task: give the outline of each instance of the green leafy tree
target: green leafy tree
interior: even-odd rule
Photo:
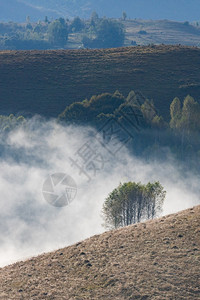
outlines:
[[[111,20],[104,18],[99,22],[97,30],[97,40],[102,47],[118,47],[123,46],[124,42],[125,35],[123,26],[121,23]]]
[[[126,99],[126,102],[129,103],[130,103],[139,107],[140,107],[141,110],[142,103],[143,105],[146,100],[145,96],[140,92],[139,91],[135,92],[136,91],[131,90],[128,95]]]
[[[149,182],[146,186],[140,183],[131,182],[121,184],[111,192],[104,202],[102,211],[106,228],[116,228],[126,226],[147,219],[152,219],[159,215],[162,210],[162,206],[165,198],[166,193],[162,185],[158,182],[151,183]]]
[[[149,182],[145,187],[145,191],[144,195],[145,199],[145,214],[147,219],[152,219],[158,216],[162,211],[162,209],[164,201],[166,194],[166,192],[160,183],[160,182],[151,183]]]
[[[98,22],[99,18],[98,14],[94,11],[91,16],[91,22],[90,20],[91,26],[96,26],[94,25]]]
[[[180,131],[184,131],[186,134],[190,134],[191,132],[198,131],[200,130],[200,107],[199,103],[194,100],[194,98],[189,95],[184,99],[183,103],[183,107],[181,107],[181,103],[179,99],[180,98],[175,97],[170,106],[170,116],[171,114],[170,126],[171,128],[176,129]]]
[[[125,21],[127,19],[127,15],[125,11],[122,13],[122,19]]]
[[[149,101],[147,98],[144,103],[141,106],[141,110],[145,119],[148,124],[151,124],[152,122],[152,121],[156,115],[157,114],[153,101]]]
[[[158,130],[161,130],[166,128],[167,126],[167,124],[164,120],[162,116],[159,116],[157,115],[153,118],[152,123],[152,127]]]
[[[44,21],[45,23],[49,23],[48,17],[46,15]]]
[[[95,37],[90,38],[87,36],[83,37],[83,38],[82,42],[85,47],[94,48],[107,48],[118,47],[123,46],[124,42],[125,34],[123,25],[119,22],[115,21],[105,18],[101,19],[99,19],[95,22],[94,20],[91,25],[94,31],[93,34]]]
[[[8,115],[10,116],[0,115],[0,132],[7,133],[11,130],[21,126],[25,125],[26,121],[24,117],[22,116],[16,117],[12,114]]]
[[[151,123],[151,124],[152,129],[154,129],[154,133],[153,131],[154,136],[154,140],[155,144],[160,144],[160,140],[163,132],[168,126],[167,122],[165,122],[162,116],[156,115],[153,119]]]
[[[75,17],[71,24],[70,25],[70,31],[75,32],[81,31],[84,27],[84,23],[79,17]]]
[[[30,16],[27,16],[26,18],[26,22],[29,23],[30,23]]]
[[[174,130],[176,137],[180,137],[180,141],[178,147],[181,151],[180,155],[182,159],[184,158],[187,153],[191,153],[193,150],[192,144],[194,144],[194,139],[196,146],[199,140],[200,124],[200,107],[199,103],[194,100],[194,98],[189,95],[184,99],[182,108],[180,101],[177,97],[173,100],[170,106],[170,116],[171,114],[170,127]]]
[[[38,33],[38,34],[42,33],[43,28],[42,24],[38,23],[40,24],[38,24],[34,27],[33,32]]]
[[[68,25],[66,24],[64,19],[60,18],[61,19],[56,20],[53,22],[49,24],[48,29],[49,42],[55,46],[61,46],[63,47],[66,43],[68,39]]]
[[[115,92],[114,94],[106,93],[101,94],[92,96],[89,101],[85,100],[81,102],[76,102],[66,107],[66,108],[59,116],[59,120],[71,123],[69,122],[74,122],[77,124],[83,123],[87,123],[91,125],[95,125],[100,120],[99,117],[100,114],[110,114],[114,112],[125,100],[125,98],[119,93]]]
[[[170,123],[170,127],[173,129],[175,129],[179,127],[180,122],[182,114],[181,107],[181,103],[179,98],[177,97],[175,97],[172,102],[170,106],[170,114],[171,118]]]
[[[181,109],[181,104],[179,99],[176,97],[172,102],[170,106],[170,112],[171,118],[170,123],[170,127],[186,134],[189,135],[191,132],[200,131],[200,107],[199,103],[194,100],[194,98],[189,95],[184,99],[183,106]]]
[[[200,130],[200,105],[194,99],[194,98],[189,95],[184,99],[183,105],[182,112],[181,124],[179,125],[185,130],[187,134],[190,134],[191,132],[198,131]]]

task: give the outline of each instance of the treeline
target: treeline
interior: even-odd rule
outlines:
[[[159,110],[155,106],[153,101],[146,98],[140,93],[130,92],[128,97],[124,97],[118,90],[114,94],[106,93],[94,96],[81,102],[74,103],[69,106],[59,115],[58,119],[67,123],[71,123],[83,125],[90,125],[99,128],[110,119],[113,118],[130,132],[130,136],[134,136],[134,141],[129,145],[134,154],[148,158],[164,158],[169,154],[169,150],[176,155],[176,157],[191,164],[191,158],[194,166],[198,165],[197,161],[200,159],[200,104],[194,98],[189,95],[182,101],[178,98],[173,99],[169,108],[169,113],[170,117],[168,121],[159,114]]]
[[[117,91],[114,93],[104,93],[100,95],[95,95],[81,102],[76,102],[67,107],[58,117],[58,122],[61,123],[73,125],[91,126],[97,129],[101,128],[111,120],[114,120],[118,127],[118,139],[123,141],[125,135],[129,134],[130,140],[127,145],[132,153],[137,156],[150,160],[166,159],[169,155],[173,154],[180,161],[199,172],[200,162],[200,103],[188,94],[183,101],[176,97],[173,99],[169,108],[169,120],[165,120],[160,114],[153,101],[146,98],[140,93],[131,91],[127,97]],[[22,116],[15,116],[11,114],[10,116],[0,116],[0,133],[6,133],[19,126],[26,124],[26,119]]]
[[[121,22],[106,18],[99,18],[98,14],[94,12],[89,20],[82,20],[78,17],[76,17],[72,20],[61,18],[51,21],[46,17],[44,21],[40,21],[36,23],[31,23],[30,19],[28,16],[25,24],[20,24],[11,22],[7,23],[0,23],[0,50],[17,50],[40,49],[49,49],[68,48],[68,38],[70,34],[76,38],[79,36],[80,43],[82,43],[82,47],[93,48],[105,48],[123,46],[125,35],[124,28]]]

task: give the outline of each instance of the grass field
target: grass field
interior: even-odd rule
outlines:
[[[182,22],[178,22],[166,20],[127,20],[123,22],[126,30],[125,46],[129,46],[132,40],[136,42],[139,45],[147,45],[152,43],[155,44],[178,44],[190,46],[196,46],[200,45],[200,28]],[[141,34],[141,31],[145,32],[145,34]]]
[[[87,299],[115,299],[119,300],[146,299],[152,300],[169,299],[199,299],[200,237],[200,205],[196,207],[168,216],[159,219],[133,225],[117,230],[111,231],[98,235],[69,247],[8,266],[0,270],[0,299],[34,299],[74,299],[78,300]]]
[[[124,21],[120,19],[116,19],[124,25],[125,33],[125,37],[124,46],[130,46],[132,41],[141,46],[152,44],[158,45],[161,44],[171,45],[175,45],[179,44],[187,46],[200,46],[200,26],[194,26],[186,22],[179,22],[167,20],[156,20],[128,19]],[[85,34],[84,30],[83,32],[74,33],[70,33],[67,45],[66,44],[67,49],[78,49],[83,46],[82,39]]]
[[[117,89],[126,96],[130,90],[139,90],[148,98],[152,98],[161,114],[168,117],[169,111],[169,105],[174,97],[178,96],[182,99],[189,93],[198,100],[200,97],[200,49],[194,47],[172,46],[156,46],[152,47],[129,47],[113,49],[91,50],[84,49],[80,50],[31,51],[0,51],[0,114],[7,113],[19,113],[23,114],[28,113],[33,114],[37,113],[50,117],[55,117],[63,111],[66,106],[76,101],[81,101],[94,95],[105,92],[109,92],[113,93]]]

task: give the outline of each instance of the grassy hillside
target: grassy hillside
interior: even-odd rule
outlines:
[[[149,20],[135,19],[133,20],[127,19],[124,21],[120,19],[116,19],[124,25],[125,33],[125,37],[124,46],[137,45],[143,46],[151,44],[160,45],[160,44],[171,45],[177,45],[179,44],[187,46],[200,46],[200,26],[196,26],[194,21],[193,25],[186,22],[180,22],[165,20]],[[71,33],[70,32],[67,45],[67,49],[80,49],[80,47],[83,47],[82,40],[85,33],[83,30],[83,32]]]
[[[155,46],[153,47],[133,47],[99,50],[70,50],[66,51],[62,50],[54,51],[0,51],[0,113],[22,113],[26,112],[35,113],[39,113],[48,116],[56,116],[64,110],[66,106],[76,101],[82,101],[85,97],[89,98],[93,95],[105,92],[113,92],[117,89],[126,96],[130,90],[140,90],[146,96],[154,99],[156,105],[159,109],[161,114],[167,116],[169,112],[169,105],[175,96],[182,98],[190,94],[198,100],[200,93],[200,48],[172,46]]]
[[[200,237],[200,206],[151,221],[134,225],[95,236],[69,247],[8,266],[0,270],[0,299],[120,299],[159,299],[199,299]]]
[[[138,45],[159,44],[172,44],[170,45],[178,44],[190,46],[200,46],[200,27],[196,27],[191,25],[186,22],[179,22],[164,20],[127,20],[122,22],[125,26],[126,32],[125,46],[129,46],[131,43],[131,41],[135,41]]]

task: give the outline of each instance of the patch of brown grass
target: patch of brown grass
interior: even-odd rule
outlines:
[[[200,206],[155,220],[146,222],[107,232],[103,234],[94,236],[84,241],[69,247],[35,257],[26,261],[13,264],[0,270],[0,299],[74,299],[78,300],[87,299],[173,299],[199,299],[200,292],[199,281],[200,257]]]

